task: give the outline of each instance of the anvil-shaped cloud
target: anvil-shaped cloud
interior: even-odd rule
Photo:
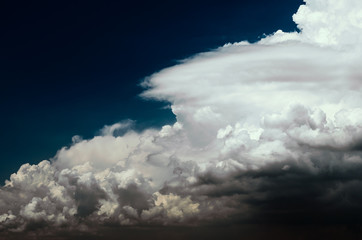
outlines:
[[[36,165],[24,164],[0,190],[0,230],[6,237],[15,232],[73,231],[96,232],[103,226],[189,226],[224,223],[331,223],[362,223],[361,207],[362,167],[362,67],[362,2],[357,0],[307,0],[293,17],[301,31],[290,33],[279,31],[253,44],[243,42],[228,44],[213,51],[199,54],[150,76],[143,83],[146,89],[142,95],[144,98],[168,101],[177,119],[176,124],[163,126],[161,130],[149,129],[140,133],[130,130],[130,122],[106,126],[100,135],[86,141],[76,136],[72,145],[61,149],[51,161],[43,161]]]

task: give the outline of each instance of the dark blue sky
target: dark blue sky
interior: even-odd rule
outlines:
[[[1,117],[0,182],[4,181],[24,163],[35,163],[53,156],[60,147],[70,144],[72,135],[80,135],[90,139],[102,126],[126,119],[136,120],[136,128],[140,129],[151,126],[158,127],[166,123],[174,123],[174,118],[169,110],[161,109],[166,103],[147,102],[140,99],[138,95],[142,90],[138,85],[142,78],[165,67],[173,65],[176,61],[196,53],[209,50],[229,42],[235,42],[243,40],[256,41],[265,33],[269,34],[277,30],[292,31],[296,29],[291,17],[303,1],[297,0],[196,1],[102,1],[9,1],[1,3],[0,9],[1,27],[1,76],[0,99]]]

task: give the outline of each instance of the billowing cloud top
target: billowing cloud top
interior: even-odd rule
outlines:
[[[101,226],[181,226],[227,223],[277,222],[282,223],[300,222],[337,223],[361,222],[362,181],[359,173],[362,169],[362,72],[361,67],[362,1],[308,0],[293,17],[301,31],[290,33],[279,31],[254,44],[243,42],[226,45],[210,52],[198,54],[176,65],[154,74],[145,80],[143,97],[168,101],[177,119],[176,124],[163,126],[161,130],[149,129],[140,133],[130,130],[130,122],[120,123],[101,129],[102,135],[85,141],[76,135],[71,146],[62,148],[51,161],[43,161],[36,165],[24,164],[0,190],[0,231],[7,236],[15,232],[72,231],[97,232]]]

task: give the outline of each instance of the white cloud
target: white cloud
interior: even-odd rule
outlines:
[[[298,25],[298,26],[302,31],[302,36],[305,40],[317,43],[324,46],[328,46],[349,47],[354,48],[362,42],[362,5],[361,1],[355,0],[342,1],[336,0],[330,0],[326,1],[322,0],[305,0],[306,4],[301,6],[298,11],[293,17],[293,19]]]
[[[154,195],[155,199],[156,198],[155,202],[155,206],[149,209],[142,212],[142,218],[148,221],[160,221],[165,224],[177,222],[184,222],[188,218],[192,217],[199,213],[199,203],[193,203],[190,197],[180,198],[182,197],[172,194],[167,195],[163,195],[158,192],[157,191]]]
[[[200,54],[150,76],[144,84],[149,87],[141,96],[170,102],[171,108],[177,119],[176,124],[163,126],[161,130],[151,129],[138,133],[129,129],[131,122],[117,123],[103,128],[100,135],[88,140],[74,136],[72,146],[61,148],[51,162],[43,161],[36,165],[24,164],[10,179],[0,191],[0,228],[15,231],[27,230],[34,223],[41,223],[54,228],[60,226],[72,229],[87,223],[130,225],[159,224],[163,225],[197,223],[230,219],[236,216],[250,219],[258,213],[258,203],[273,207],[271,199],[284,197],[274,190],[279,186],[287,193],[303,195],[305,190],[315,194],[316,204],[325,199],[335,202],[335,192],[349,191],[360,184],[344,184],[342,180],[354,177],[354,169],[361,169],[362,129],[361,53],[358,46],[361,34],[360,16],[361,2],[307,0],[306,5],[301,7],[293,18],[301,29],[301,33],[285,33],[279,31],[254,44],[244,42],[226,45],[210,52]],[[325,189],[313,188],[326,171],[336,178],[343,176],[338,189],[330,176]],[[302,182],[311,181],[310,186]]]
[[[127,120],[125,121],[113,124],[109,126],[110,125],[105,125],[101,130],[101,134],[104,136],[110,136],[115,135],[115,132],[118,131],[123,130],[127,130],[133,125],[133,121],[131,120]]]

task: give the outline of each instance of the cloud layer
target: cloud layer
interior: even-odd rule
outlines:
[[[53,159],[34,165],[24,164],[0,190],[0,230],[4,236],[14,233],[69,231],[97,232],[101,227],[124,226],[196,226],[212,224],[274,223],[285,224],[316,223],[344,224],[361,223],[362,178],[359,173],[362,169],[362,78],[360,45],[362,33],[361,16],[362,6],[361,1],[308,0],[293,17],[302,32],[286,33],[279,31],[254,44],[244,42],[228,44],[213,51],[199,54],[152,75],[145,80],[143,97],[168,101],[177,119],[176,124],[163,126],[161,130],[149,129],[140,133],[130,130],[131,122],[118,123],[101,129],[101,135],[87,140],[74,136],[72,146],[61,148]]]

